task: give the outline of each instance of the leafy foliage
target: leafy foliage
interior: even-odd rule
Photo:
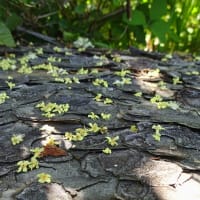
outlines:
[[[10,47],[16,46],[15,45],[15,43],[10,31],[6,25],[2,22],[0,20],[0,45],[4,45],[5,44]]]
[[[39,173],[41,174],[37,174],[38,182],[41,183],[50,183],[51,181],[51,175],[46,173]]]
[[[8,1],[0,0],[0,45],[14,46],[15,43],[10,31],[16,30],[16,27],[22,24],[28,29],[43,33],[61,40],[70,45],[74,42],[74,44],[77,48],[84,49],[88,47],[93,47],[93,44],[98,47],[115,48],[126,48],[131,45],[137,46],[151,50],[157,49],[166,51],[173,50],[182,50],[199,51],[198,45],[200,41],[199,16],[200,6],[200,2],[197,0],[192,1],[188,0],[183,1],[181,0],[142,0],[140,1],[132,0],[129,7],[126,0],[113,0],[109,1],[103,0],[89,0],[85,1],[81,0],[73,1],[57,1],[53,0],[47,1],[19,0],[12,0]]]

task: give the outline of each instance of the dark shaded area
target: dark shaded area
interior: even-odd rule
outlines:
[[[16,59],[30,52],[36,56],[29,60],[28,64],[32,67],[39,64],[48,63],[47,59],[51,56],[61,59],[61,62],[51,62],[57,67],[67,70],[69,74],[64,76],[71,78],[75,77],[79,78],[80,84],[73,83],[69,85],[57,82],[51,75],[44,70],[35,70],[30,74],[26,75],[10,71],[0,71],[0,92],[6,91],[10,98],[0,105],[0,124],[1,128],[0,139],[0,193],[1,199],[34,200],[52,200],[56,199],[75,200],[157,200],[183,200],[188,199],[197,200],[200,196],[200,131],[200,75],[200,66],[198,62],[190,59],[175,56],[166,60],[148,58],[143,55],[132,55],[128,53],[104,52],[96,50],[88,50],[82,53],[72,49],[61,48],[61,52],[56,52],[50,45],[43,48],[44,54],[40,55],[36,54],[34,47],[24,47],[16,49],[0,49],[2,60],[10,53],[16,53]],[[40,168],[24,173],[17,173],[17,162],[31,157],[30,148],[42,146],[44,141],[50,135],[59,143],[59,147],[67,151],[67,155],[58,157],[45,157],[40,159]],[[102,126],[107,126],[110,137],[119,136],[118,146],[111,147],[113,153],[108,156],[101,151],[108,146],[104,134],[91,133],[83,141],[75,142],[64,140],[65,131],[72,131],[83,126],[87,127],[90,122],[95,122]],[[59,104],[69,103],[70,107],[69,112],[49,119],[42,116],[40,111],[35,107],[40,101],[49,102],[55,102]],[[159,109],[149,100],[157,94],[161,95],[164,101],[176,102],[178,107]],[[121,78],[114,73],[122,69],[128,69],[132,72],[126,76],[132,80],[130,85],[117,85],[112,83]],[[35,176],[42,172],[52,174],[53,184],[38,184]],[[102,119],[95,121],[87,117],[91,111],[99,115],[103,112],[112,114],[111,119],[106,121]],[[155,124],[160,124],[165,129],[160,132],[160,141],[156,141],[153,136],[154,131],[151,127]],[[12,145],[10,139],[14,133],[24,135],[24,141],[16,146]],[[80,68],[89,69],[98,68],[99,72],[95,74],[77,75],[76,73]],[[113,104],[105,104],[101,102],[97,102],[93,99],[100,92],[104,98],[112,98]],[[108,82],[109,87],[95,86],[91,82],[97,78],[102,78]],[[8,75],[13,76],[13,81],[17,85],[10,91],[5,82]],[[173,77],[179,77],[182,82],[181,84],[173,84]],[[121,57],[121,62],[112,61],[113,54]],[[139,128],[137,132],[130,131],[130,127],[135,124]],[[159,81],[164,81],[167,87],[163,88],[159,85]],[[142,97],[135,97],[134,93],[142,91]],[[104,53],[108,59],[100,58]],[[18,62],[16,67],[21,67]],[[156,72],[157,68],[161,72]]]

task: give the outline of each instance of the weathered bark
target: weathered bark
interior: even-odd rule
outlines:
[[[143,55],[134,56],[121,52],[121,62],[114,62],[110,54],[105,52],[107,60],[93,57],[93,55],[102,55],[103,53],[97,50],[92,50],[81,53],[74,50],[67,50],[63,48],[60,52],[55,52],[51,46],[45,46],[44,53],[29,60],[28,65],[32,67],[39,64],[48,63],[47,58],[51,56],[61,58],[61,62],[55,62],[51,64],[70,72],[65,77],[78,77],[81,84],[73,83],[69,85],[56,82],[54,78],[44,70],[34,70],[30,75],[25,75],[12,71],[6,71],[0,70],[0,93],[5,91],[10,98],[0,105],[0,167],[0,191],[1,199],[34,200],[52,200],[56,199],[75,200],[152,200],[180,200],[190,199],[195,200],[200,199],[200,109],[200,66],[198,62],[192,61],[175,56],[171,59],[164,61],[148,58]],[[17,162],[21,160],[29,160],[31,156],[30,148],[41,147],[43,142],[50,136],[59,142],[58,146],[67,152],[67,156],[48,156],[39,159],[40,167],[26,173],[17,173]],[[77,142],[71,142],[64,139],[65,132],[74,130],[81,127],[88,127],[89,122],[96,123],[100,126],[107,126],[109,134],[93,133],[89,134],[84,140]],[[61,104],[67,103],[71,106],[68,112],[49,119],[43,116],[39,109],[34,106],[43,101]],[[177,103],[180,107],[159,109],[149,101],[156,94],[161,95],[165,101],[172,101]],[[132,72],[126,77],[131,79],[131,84],[118,86],[112,82],[121,79],[113,73],[122,69],[128,69]],[[118,145],[113,147],[110,155],[105,154],[101,151],[107,147],[106,136],[119,136]],[[41,172],[50,173],[54,182],[50,184],[41,184],[37,182],[36,175]],[[4,49],[7,53],[16,52],[16,59],[30,52],[34,53],[34,47],[17,49]],[[95,121],[87,117],[91,111],[100,116],[102,112],[111,114],[111,120],[99,119]],[[82,67],[88,69],[99,68],[99,74],[78,75],[74,73]],[[155,124],[160,124],[165,129],[160,132],[160,141],[156,141],[153,136],[155,131],[151,128]],[[108,98],[113,100],[113,104],[106,104],[93,100],[97,93],[101,93],[103,99]],[[11,136],[21,134],[25,137],[23,142],[14,146],[11,142]],[[108,82],[108,87],[94,86],[91,82],[97,78],[102,78]],[[5,82],[9,75],[13,77],[12,81],[17,84],[11,91]],[[174,85],[172,81],[172,77],[179,77],[182,83]],[[129,129],[134,123],[139,130],[135,133]],[[166,89],[157,85],[162,79],[166,84]],[[137,97],[133,94],[142,91],[142,97]],[[4,52],[0,50],[1,59],[5,58]],[[18,69],[21,63],[16,63]],[[159,74],[154,70],[159,69]],[[101,61],[101,65],[97,66]]]

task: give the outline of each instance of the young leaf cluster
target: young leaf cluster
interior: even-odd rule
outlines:
[[[170,108],[174,110],[176,110],[180,107],[179,106],[176,102],[172,101],[163,101],[163,99],[160,95],[156,95],[150,99],[150,102],[157,105],[157,108],[160,109]]]
[[[105,97],[107,98],[102,98],[102,94],[98,93],[94,98],[95,101],[99,102],[103,102],[105,104],[112,104],[113,102],[113,100],[112,99]]]
[[[160,141],[160,137],[161,137],[160,131],[165,130],[165,128],[158,124],[159,125],[154,125],[153,124],[152,129],[156,130],[155,131],[153,135],[153,137],[156,141]]]
[[[94,86],[102,86],[106,88],[108,87],[108,82],[106,80],[97,78],[98,79],[96,79],[92,82]]]
[[[10,98],[7,94],[6,92],[2,92],[1,94],[0,92],[0,104],[3,104],[6,100]]]
[[[17,163],[18,169],[17,171],[18,173],[23,172],[27,172],[29,170],[38,169],[39,167],[39,163],[38,158],[39,158],[41,153],[43,150],[43,148],[36,147],[35,149],[31,149],[30,151],[34,153],[30,160],[31,161],[26,160],[22,160],[18,162]]]
[[[68,103],[64,104],[59,104],[50,102],[45,104],[45,102],[42,102],[38,104],[37,103],[36,108],[38,108],[43,112],[42,114],[44,117],[51,118],[55,116],[57,114],[63,114],[67,112],[68,112],[68,111],[70,107]]]
[[[90,112],[90,114],[88,114],[88,118],[89,118],[95,121],[96,119],[97,121],[100,117],[104,120],[109,120],[111,116],[111,114],[109,113],[101,113],[100,116],[99,116],[93,112]]]

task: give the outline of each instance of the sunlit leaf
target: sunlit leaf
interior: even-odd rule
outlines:
[[[51,175],[46,173],[39,173],[41,174],[37,174],[38,182],[41,183],[50,183],[51,181]]]
[[[10,47],[14,47],[15,46],[15,42],[10,31],[4,23],[0,21],[0,45],[5,45]]]
[[[163,17],[164,13],[165,15],[167,10],[167,5],[166,0],[153,0],[153,2],[150,9],[150,16],[151,20],[160,19],[162,15]]]

